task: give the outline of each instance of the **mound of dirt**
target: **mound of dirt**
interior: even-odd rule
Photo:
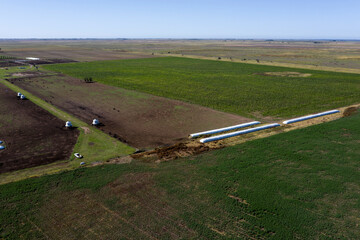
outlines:
[[[343,113],[343,117],[347,117],[352,115],[356,113],[358,109],[357,107],[348,107],[350,108],[346,108]]]
[[[199,154],[203,152],[209,151],[213,149],[219,149],[225,147],[219,143],[210,143],[204,144],[197,141],[191,141],[186,143],[184,142],[178,143],[168,147],[158,148],[154,150],[146,152],[139,153],[131,155],[134,159],[141,159],[139,158],[148,159],[152,159],[156,160],[165,161],[176,159],[176,158],[189,156]]]
[[[312,75],[312,74],[307,73],[291,72],[264,72],[262,73],[256,73],[257,75],[270,76],[289,77],[308,77]]]

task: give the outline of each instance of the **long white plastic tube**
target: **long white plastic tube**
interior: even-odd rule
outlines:
[[[203,135],[219,133],[220,132],[228,131],[232,130],[246,127],[258,124],[260,124],[261,123],[257,121],[253,121],[253,122],[246,123],[232,126],[227,127],[218,129],[210,130],[202,132],[190,134],[190,137],[193,138],[198,137]]]
[[[316,114],[309,115],[301,117],[288,120],[284,121],[283,124],[288,124],[297,122],[306,120],[318,117],[332,114],[340,112],[339,110],[330,110],[332,111],[328,111]]]
[[[201,143],[205,143],[219,140],[236,136],[249,133],[266,129],[280,126],[280,124],[276,123],[272,123],[274,124],[270,124],[258,127],[248,129],[234,132],[220,135],[215,136],[201,139],[200,141]]]

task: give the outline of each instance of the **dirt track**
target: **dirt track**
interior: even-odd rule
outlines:
[[[0,140],[4,141],[6,145],[6,149],[0,151],[0,173],[37,166],[50,163],[55,161],[68,159],[77,140],[79,131],[75,130],[70,131],[63,128],[64,122],[55,117],[28,100],[17,100],[16,93],[5,87],[4,85],[0,84]]]
[[[92,118],[97,118],[105,125],[100,127],[105,132],[129,144],[138,148],[148,148],[171,145],[187,138],[190,133],[242,123],[252,120],[246,118],[213,110],[208,108],[137,92],[113,87],[96,83],[86,83],[82,80],[63,76],[44,77],[40,76],[35,78],[29,76],[11,80],[15,84],[81,119],[91,124]]]

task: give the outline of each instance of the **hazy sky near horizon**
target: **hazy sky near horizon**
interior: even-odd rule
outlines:
[[[1,17],[0,26],[0,38],[280,38],[335,39],[360,39],[360,0],[258,0],[254,1],[244,0],[106,0],[5,0],[0,0]]]

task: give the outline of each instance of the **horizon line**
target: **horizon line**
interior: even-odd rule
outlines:
[[[360,41],[360,39],[342,38],[170,38],[172,37],[166,38],[161,38],[163,37],[155,38],[157,37],[151,38],[94,38],[91,37],[87,38],[0,38],[0,42],[2,40],[252,40],[257,41],[255,40],[262,41]]]

